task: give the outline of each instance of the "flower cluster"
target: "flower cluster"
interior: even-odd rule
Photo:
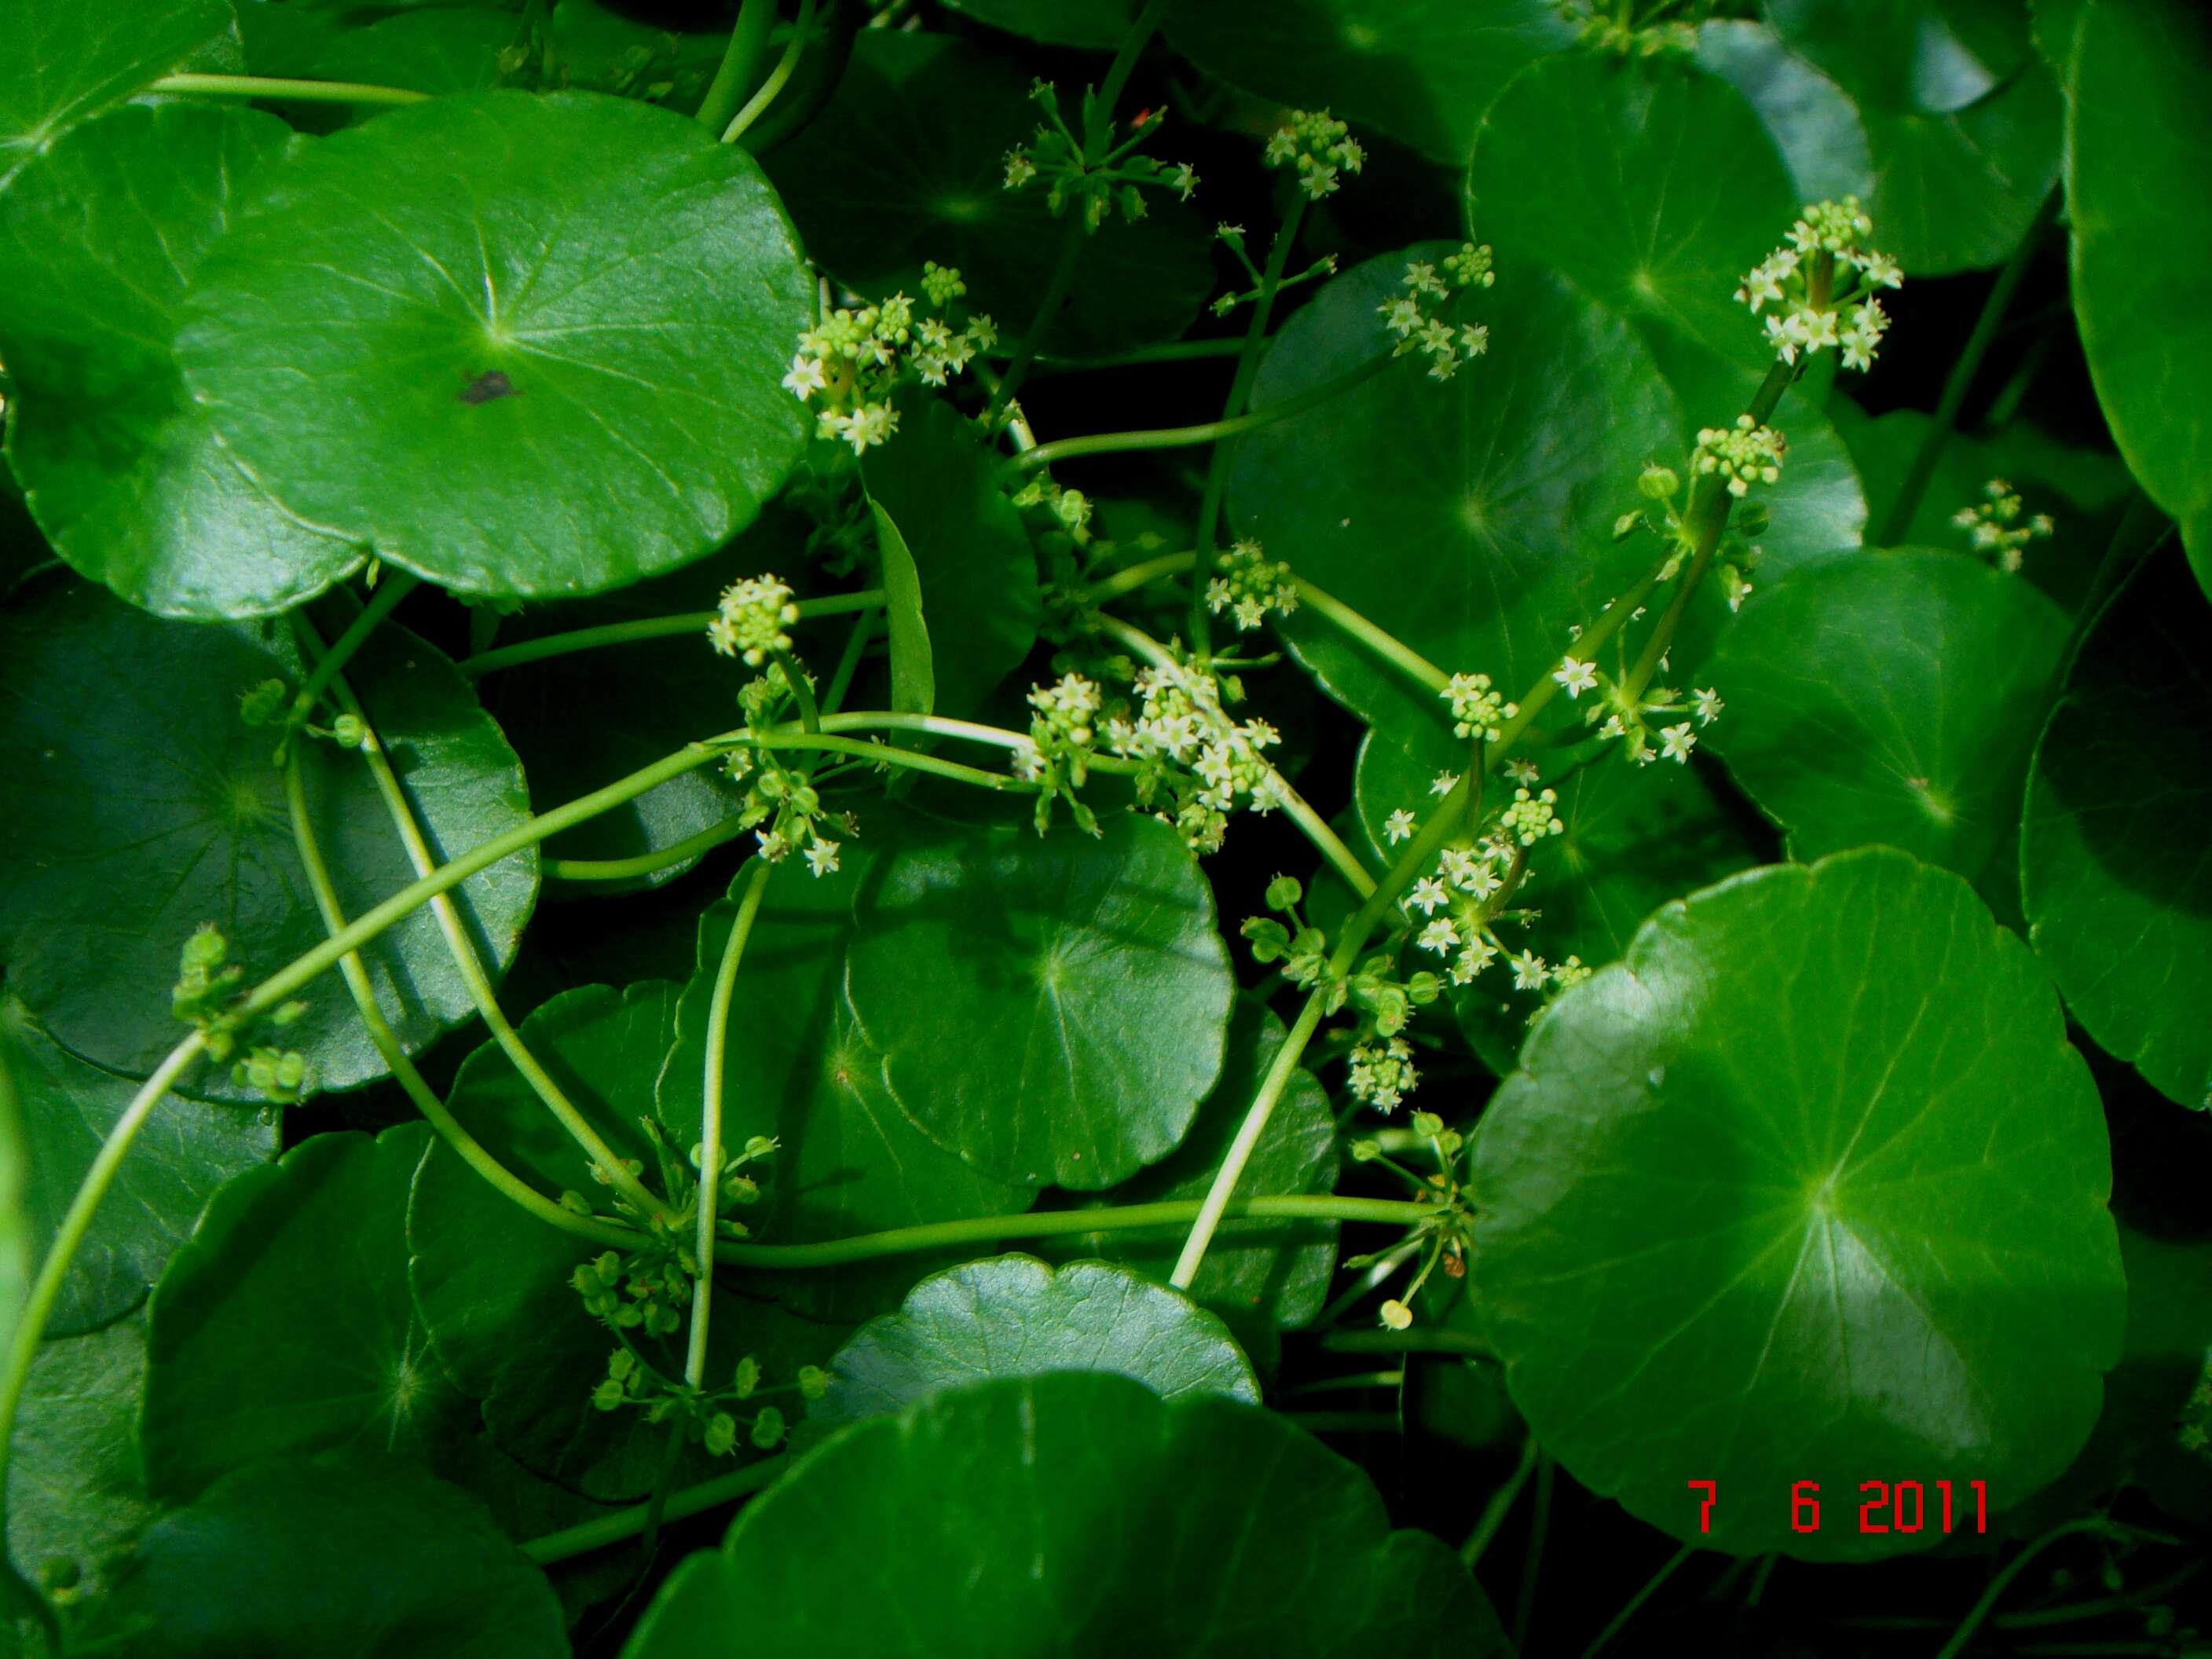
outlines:
[[[1767,335],[1782,362],[1795,364],[1801,352],[1809,356],[1827,347],[1839,347],[1846,368],[1869,368],[1889,321],[1874,290],[1901,286],[1901,270],[1893,258],[1862,245],[1873,225],[1855,196],[1808,205],[1790,230],[1790,241],[1744,276],[1735,297],[1759,315],[1771,304],[1776,310],[1765,319]]]
[[[710,643],[720,654],[739,657],[748,667],[761,667],[770,655],[788,652],[793,641],[787,630],[800,616],[792,590],[772,574],[739,580],[725,589],[707,631]]]
[[[884,442],[896,431],[899,417],[890,396],[909,369],[925,384],[941,386],[997,343],[998,332],[988,315],[976,315],[957,331],[944,315],[919,315],[910,297],[900,292],[878,305],[837,309],[800,336],[799,350],[781,384],[817,411],[817,437],[844,441],[858,453]],[[957,269],[926,264],[923,287],[929,304],[940,313],[966,290]]]
[[[1670,9],[1663,3],[1651,8],[1651,14],[1639,19],[1633,7],[1618,9],[1609,3],[1601,5],[1590,0],[1561,0],[1561,15],[1577,29],[1578,45],[1586,50],[1636,58],[1694,54],[1699,42],[1696,25],[1683,20],[1660,21],[1655,14]]]
[[[1015,775],[1039,787],[1035,823],[1040,836],[1048,828],[1053,802],[1064,799],[1079,828],[1095,836],[1101,833],[1093,811],[1077,797],[1076,791],[1086,782],[1096,747],[1103,694],[1097,683],[1071,671],[1054,684],[1034,687],[1027,698],[1033,711],[1028,745],[1014,754]]]
[[[603,1412],[630,1406],[642,1407],[646,1422],[655,1425],[678,1419],[683,1421],[687,1439],[717,1456],[734,1452],[741,1425],[750,1445],[764,1452],[781,1443],[787,1427],[785,1412],[773,1404],[760,1405],[749,1413],[734,1413],[728,1407],[751,1401],[759,1394],[788,1391],[761,1389],[762,1367],[750,1354],[738,1360],[730,1382],[720,1389],[694,1389],[659,1371],[636,1348],[625,1346],[611,1354],[606,1376],[592,1390],[592,1404]],[[801,1367],[792,1387],[809,1400],[819,1400],[827,1394],[829,1377],[819,1367]]]
[[[1412,1046],[1401,1036],[1354,1045],[1350,1056],[1346,1085],[1360,1101],[1385,1111],[1392,1110],[1418,1085],[1419,1074],[1413,1065]]]
[[[1699,476],[1718,475],[1730,495],[1741,499],[1754,482],[1771,485],[1778,482],[1787,445],[1783,434],[1771,427],[1757,424],[1750,414],[1739,415],[1733,427],[1701,428],[1692,459],[1692,471]]]
[[[200,1031],[204,1052],[219,1064],[235,1054],[239,1036],[250,1023],[234,1011],[245,975],[242,965],[229,961],[229,942],[213,923],[201,924],[181,950],[179,977],[172,990],[172,1015]],[[257,1045],[233,1064],[232,1080],[235,1087],[252,1089],[275,1104],[295,1104],[307,1085],[310,1071],[303,1056],[297,1052]],[[266,1017],[270,1024],[282,1028],[296,1023],[307,1011],[307,1003],[294,1000],[279,1006]]]
[[[2018,492],[2003,479],[1991,479],[1984,487],[1985,502],[1967,507],[1953,516],[1952,523],[1968,532],[1975,551],[1992,554],[1998,568],[2008,573],[2017,573],[2021,567],[2025,548],[2034,538],[2052,535],[2055,526],[2048,515],[2038,514],[2021,521],[2025,502]]]
[[[1133,720],[1121,713],[1105,720],[1102,734],[1110,753],[1139,763],[1135,790],[1139,801],[1178,829],[1194,851],[1217,853],[1224,844],[1228,815],[1243,805],[1264,813],[1283,804],[1279,779],[1261,751],[1279,743],[1279,733],[1264,720],[1232,721],[1223,709],[1221,684],[1212,676],[1184,665],[1154,665],[1138,672],[1133,689],[1139,705]]]
[[[1489,288],[1495,281],[1491,247],[1468,242],[1442,260],[1442,271],[1431,261],[1410,261],[1401,283],[1407,292],[1383,301],[1376,307],[1389,331],[1399,340],[1393,356],[1419,350],[1431,358],[1430,376],[1440,380],[1450,380],[1462,360],[1470,361],[1488,350],[1489,331],[1486,325],[1451,325],[1434,312],[1459,291],[1473,287]]]
[[[1241,305],[1256,301],[1266,290],[1266,278],[1249,254],[1243,226],[1224,223],[1217,224],[1215,236],[1234,254],[1249,279],[1251,286],[1242,291],[1224,294],[1211,302],[1212,313],[1217,317],[1225,316]],[[1283,276],[1275,285],[1278,295],[1298,285],[1336,272],[1339,264],[1335,254],[1325,254],[1301,272]]]
[[[1628,759],[1641,766],[1662,759],[1686,764],[1698,741],[1697,729],[1710,726],[1720,715],[1724,705],[1717,692],[1709,689],[1694,689],[1687,703],[1679,700],[1679,694],[1670,688],[1652,687],[1632,704],[1616,690],[1611,699],[1592,714],[1604,714],[1600,737],[1622,739]]]
[[[1681,480],[1673,469],[1655,462],[1646,466],[1638,479],[1638,490],[1648,504],[1620,515],[1613,532],[1617,540],[1648,529],[1673,544],[1674,554],[1661,573],[1661,581],[1672,581],[1680,574],[1680,560],[1695,550],[1696,537],[1676,497],[1681,493]],[[1735,428],[1704,430],[1700,438],[1711,440],[1712,466],[1704,467],[1701,458],[1692,460],[1700,475],[1722,478],[1732,498],[1754,481],[1765,482],[1769,467],[1778,471],[1787,446],[1778,432],[1759,437],[1764,428],[1747,431],[1741,416]],[[1748,576],[1759,554],[1755,541],[1767,529],[1768,512],[1761,501],[1747,501],[1730,514],[1715,550],[1715,572],[1731,611],[1739,608],[1753,586]],[[1579,689],[1562,680],[1574,696]]]
[[[1287,615],[1297,610],[1297,596],[1288,562],[1267,560],[1260,542],[1239,539],[1232,544],[1216,566],[1218,573],[1207,584],[1207,603],[1212,613],[1232,612],[1238,631],[1249,631],[1259,627],[1270,613]]]
[[[1041,474],[1031,477],[1011,498],[1014,505],[1025,512],[1038,508],[1047,517],[1047,527],[1061,531],[1079,547],[1089,543],[1095,504],[1081,491],[1061,486],[1048,477]]]
[[[1265,163],[1271,167],[1289,164],[1294,167],[1300,186],[1310,199],[1318,201],[1340,189],[1340,174],[1358,174],[1364,167],[1364,151],[1343,122],[1334,119],[1326,109],[1318,112],[1292,111],[1270,136],[1263,152]]]
[[[1010,149],[1005,157],[1004,188],[1018,191],[1041,177],[1048,180],[1047,203],[1054,217],[1062,215],[1072,202],[1080,202],[1086,229],[1096,233],[1117,206],[1128,222],[1142,218],[1147,209],[1142,191],[1148,188],[1172,189],[1187,202],[1197,188],[1198,176],[1189,163],[1166,163],[1135,152],[1164,123],[1164,111],[1152,110],[1139,115],[1127,137],[1094,161],[1060,115],[1054,84],[1040,79],[1032,83],[1031,96],[1047,117],[1036,129],[1032,143]]]
[[[1480,738],[1486,744],[1500,741],[1503,721],[1516,717],[1519,712],[1517,703],[1506,702],[1486,673],[1462,674],[1454,674],[1441,695],[1450,704],[1455,735],[1462,738]]]

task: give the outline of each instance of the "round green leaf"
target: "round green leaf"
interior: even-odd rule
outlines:
[[[2212,135],[2203,118],[2204,88],[2212,77],[2212,22],[2187,0],[2083,0],[2067,99],[2067,199],[2072,223],[2072,289],[2078,323],[2098,397],[2122,453],[2152,497],[2178,520],[2200,583],[2212,593],[2212,416],[2202,392],[2212,367],[2212,319],[2202,302],[2202,275],[2212,256],[2212,228],[2202,216],[2176,211],[2212,168]]]
[[[804,410],[777,384],[810,311],[811,289],[781,207],[748,155],[673,113],[594,94],[493,92],[410,106],[303,149],[202,265],[187,297],[176,349],[188,381],[225,441],[272,493],[300,516],[374,545],[380,556],[452,587],[486,593],[547,596],[603,591],[696,559],[746,525],[783,481],[804,444]]]
[[[1318,1316],[1325,1304],[1336,1260],[1338,1228],[1334,1222],[1232,1220],[1222,1224],[1188,1291],[1193,1300],[1221,1317],[1248,1352],[1267,1352],[1275,1330],[1299,1328]],[[1220,1079],[1177,1151],[1094,1200],[1119,1206],[1204,1198],[1286,1033],[1281,1021],[1255,997],[1243,996],[1232,1011]],[[1248,1162],[1239,1190],[1258,1194],[1324,1193],[1334,1190],[1340,1169],[1335,1128],[1326,1091],[1309,1070],[1296,1068]],[[1036,1245],[1041,1254],[1100,1258],[1134,1267],[1161,1281],[1168,1279],[1181,1249],[1180,1237],[1103,1231]]]
[[[228,0],[149,0],[132,5],[88,5],[78,0],[0,0],[0,37],[9,46],[0,63],[0,190],[69,128],[139,93],[155,80],[179,69],[228,67],[222,59],[237,50],[236,25]]]
[[[73,1571],[81,1593],[96,1594],[128,1545],[155,1512],[145,1492],[134,1437],[145,1370],[145,1322],[131,1316],[89,1334],[42,1342],[31,1369],[18,1409],[6,1492],[7,1540],[10,1559],[29,1576]]]
[[[878,866],[856,911],[860,929],[850,947],[846,984],[860,1031],[882,1056],[883,1076],[897,1105],[931,1138],[994,1179],[1030,1188],[1049,1181],[1081,1190],[1110,1186],[1176,1149],[1218,1074],[1234,982],[1207,883],[1177,833],[1157,818],[1129,815],[1107,820],[1098,839],[1067,829],[1047,838],[1015,826],[942,833],[895,849]]]
[[[725,1145],[740,1146],[755,1134],[776,1139],[778,1153],[750,1170],[762,1196],[741,1218],[763,1240],[784,1243],[845,1237],[871,1231],[1023,1211],[1035,1198],[1034,1188],[995,1181],[939,1145],[907,1116],[892,1089],[884,1054],[860,1028],[845,990],[846,963],[883,867],[902,848],[932,846],[930,829],[893,807],[870,808],[860,840],[847,846],[839,872],[815,878],[795,861],[775,872],[748,939],[731,1004],[723,1095]],[[734,898],[713,906],[700,921],[697,964],[676,1012],[675,1043],[659,1074],[658,1108],[683,1146],[700,1133],[707,1014],[736,908]],[[824,1319],[863,1318],[893,1305],[932,1258],[907,1256],[888,1262],[748,1276],[747,1283],[805,1315]],[[732,893],[751,878],[744,870],[732,880]]]
[[[2174,559],[2147,564],[2105,611],[2069,669],[2064,693],[2039,739],[2028,782],[2021,854],[2022,900],[2033,941],[2076,1017],[2105,1049],[2135,1064],[2148,1079],[2175,1101],[2201,1109],[2212,1106],[2212,1031],[2204,1016],[2212,1001],[2212,865],[2205,859],[2202,828],[2212,820],[2212,674],[2203,649],[2208,609]]]
[[[544,1577],[500,1533],[480,1502],[459,1488],[388,1461],[335,1455],[263,1460],[230,1473],[190,1505],[161,1516],[143,1535],[101,1622],[119,1654],[131,1659],[412,1659],[428,1653],[473,1659],[559,1659],[569,1652],[561,1607]]]
[[[314,1136],[272,1164],[240,1175],[217,1194],[193,1237],[174,1256],[150,1304],[143,1444],[149,1489],[165,1501],[190,1498],[222,1475],[261,1457],[354,1448],[434,1464],[473,1425],[474,1412],[441,1367],[410,1293],[404,1220],[410,1188],[431,1132],[418,1122],[371,1137],[353,1132]]]
[[[1118,45],[1135,19],[1139,9],[1136,0],[948,0],[950,9],[981,22],[1048,45],[1110,50]]]
[[[1757,862],[1758,849],[1738,814],[1723,802],[1695,767],[1657,762],[1638,768],[1607,752],[1559,773],[1545,767],[1541,786],[1556,787],[1564,833],[1535,848],[1515,906],[1537,912],[1529,925],[1501,930],[1508,943],[1559,965],[1572,955],[1592,968],[1619,959],[1643,920],[1663,904]],[[1385,848],[1384,820],[1401,807],[1423,817],[1436,799],[1431,784],[1439,771],[1463,769],[1467,746],[1440,725],[1395,732],[1371,730],[1360,749],[1354,787],[1362,823],[1372,847]],[[1514,990],[1510,967],[1499,962],[1467,986],[1451,988],[1452,1008],[1478,1055],[1501,1077],[1511,1071],[1531,1021],[1546,1006],[1540,997]],[[1440,971],[1443,961],[1424,957],[1420,964]]]
[[[1654,560],[1650,545],[1612,539],[1613,520],[1635,501],[1635,476],[1648,459],[1668,449],[1681,422],[1678,408],[1630,327],[1537,268],[1507,264],[1492,289],[1462,296],[1456,311],[1491,327],[1491,349],[1439,386],[1413,356],[1321,407],[1236,439],[1228,495],[1232,523],[1295,569],[1449,672],[1486,672],[1513,694],[1555,662],[1573,624],[1588,620]],[[1370,261],[1334,280],[1280,329],[1261,364],[1253,403],[1262,409],[1383,354],[1390,342],[1376,307],[1401,288],[1407,263],[1442,251],[1431,244]],[[1367,654],[1330,624],[1301,610],[1282,623],[1283,636],[1331,694],[1373,726],[1432,720],[1442,702]]]
[[[2027,9],[2017,0],[1765,0],[1771,24],[1790,49],[1829,74],[1861,85],[1870,104],[1938,114],[1961,109],[1986,96],[2027,61],[2030,52]]]
[[[863,1325],[832,1361],[830,1391],[809,1417],[836,1424],[900,1410],[939,1392],[987,1380],[1065,1371],[1106,1371],[1129,1377],[1169,1400],[1209,1393],[1258,1404],[1260,1390],[1250,1365],[1220,1321],[1179,1291],[1150,1282],[1127,1268],[1101,1262],[1073,1262],[1056,1269],[1028,1255],[1012,1255],[948,1268],[915,1285],[900,1310]]]
[[[147,1073],[185,1033],[168,1006],[181,946],[200,922],[216,922],[251,975],[270,974],[326,939],[296,853],[270,728],[249,728],[239,719],[239,696],[270,677],[298,685],[301,666],[287,633],[272,623],[192,625],[161,622],[58,574],[42,579],[0,614],[0,765],[16,810],[0,816],[0,948],[13,988],[58,1042],[97,1063],[134,1076]],[[449,858],[525,821],[527,793],[514,753],[447,659],[423,641],[387,622],[347,668],[435,854]],[[356,916],[416,878],[384,803],[359,755],[302,738],[308,806],[343,908]],[[426,906],[362,951],[386,1016],[405,1047],[417,1050],[474,1010],[435,918]],[[385,1074],[340,976],[331,973],[302,988],[308,1014],[277,1035],[307,1056],[317,1086],[342,1090]],[[494,972],[508,962],[536,896],[537,857],[526,851],[470,878],[454,895]],[[233,1095],[226,1073],[210,1066],[191,1085],[210,1094]]]
[[[0,288],[11,295],[0,340],[15,386],[8,454],[33,512],[57,551],[78,569],[146,610],[207,619],[276,612],[314,595],[361,562],[362,549],[287,512],[234,458],[187,391],[170,349],[186,284],[204,254],[222,235],[284,154],[290,131],[276,118],[248,110],[177,105],[117,109],[65,136],[21,174],[0,206]]]
[[[1440,161],[1460,166],[1491,103],[1516,72],[1541,56],[1565,49],[1576,40],[1576,27],[1550,0],[1175,0],[1166,26],[1176,46],[1205,68],[1273,99],[1310,107],[1328,106],[1339,118],[1387,133]]]
[[[556,0],[544,34],[547,84],[609,92],[659,103],[686,115],[696,111],[728,47],[728,31],[676,33],[626,15],[596,0]]]
[[[1853,1512],[1867,1479],[1984,1481],[1993,1511],[2016,1502],[2065,1468],[2097,1418],[2101,1372],[2118,1357],[2125,1302],[2109,1194],[2111,1161],[2097,1095],[2037,963],[1960,880],[1886,848],[1753,872],[1664,908],[1641,929],[1625,958],[1559,998],[1479,1124],[1474,1180],[1483,1194],[1471,1285],[1519,1407],[1543,1445],[1587,1486],[1684,1540],[1744,1553],[1778,1550],[1811,1559],[1861,1559],[1942,1542],[1936,1533],[1861,1534]],[[1823,1520],[1815,1531],[1792,1530],[1792,1486],[1818,1482]],[[1718,1482],[1709,1536],[1686,1480]]]
[[[1788,834],[1791,855],[1804,860],[1872,842],[1896,846],[1975,880],[2003,915],[2012,913],[2016,836],[2023,778],[2068,640],[2064,614],[2037,589],[1962,552],[1908,549],[1853,553],[1797,572],[1750,599],[1723,640],[1710,672],[1727,710],[1705,736],[1748,793]]]
[[[1030,139],[1042,114],[1028,96],[1030,76],[1017,64],[947,35],[866,29],[856,40],[850,64],[824,112],[769,160],[811,256],[848,286],[875,300],[897,290],[917,295],[925,260],[961,270],[969,310],[990,314],[1009,337],[1028,331],[1076,220],[1052,216],[1041,182],[1018,191],[1003,188],[1006,151]],[[1048,319],[1045,344],[1058,356],[1103,355],[1181,333],[1214,285],[1206,219],[1157,193],[1146,217],[1128,224],[1116,219],[1085,240],[1071,295],[1056,319]],[[1174,157],[1172,125],[1146,152]],[[1064,108],[1077,101],[1063,88]]]
[[[270,1158],[277,1141],[272,1117],[179,1097],[165,1102],[120,1167],[76,1254],[46,1330],[49,1338],[68,1336],[107,1324],[140,1307],[168,1259],[190,1233],[210,1195],[230,1176]],[[10,1062],[22,1131],[31,1155],[24,1204],[42,1255],[86,1171],[139,1086],[80,1060],[50,1041],[22,1004],[0,991],[0,1061]]]
[[[1802,202],[1871,194],[1874,180],[1872,157],[1857,108],[1834,82],[1790,51],[1764,23],[1717,18],[1698,27],[1696,63],[1700,69],[1729,83],[1751,104],[1782,155]]]
[[[1486,1598],[1446,1547],[1426,1533],[1390,1532],[1380,1498],[1362,1473],[1273,1414],[1208,1393],[1170,1401],[1122,1376],[1064,1374],[991,1382],[847,1428],[739,1515],[716,1565],[680,1572],[624,1649],[628,1659],[706,1659],[742,1653],[761,1659],[860,1651],[893,1659],[951,1653],[1170,1652],[1186,1656],[1382,1654],[1484,1659],[1509,1650]]]

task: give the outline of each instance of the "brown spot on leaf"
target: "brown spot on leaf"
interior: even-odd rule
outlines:
[[[509,378],[502,371],[492,370],[480,374],[459,393],[459,401],[471,405],[481,404],[516,393],[516,390]]]

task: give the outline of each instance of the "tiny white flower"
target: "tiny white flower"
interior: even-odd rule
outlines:
[[[839,849],[836,842],[817,839],[807,847],[805,855],[810,866],[811,873],[817,878],[836,872],[839,867]]]
[[[1597,683],[1598,675],[1595,664],[1569,657],[1564,659],[1559,667],[1551,677],[1567,691],[1571,698],[1577,698],[1583,691],[1594,689]]]
[[[1411,839],[1416,831],[1417,821],[1410,811],[1400,809],[1389,814],[1383,827],[1389,842],[1393,844]]]
[[[1662,757],[1685,764],[1697,740],[1691,724],[1686,721],[1662,728]]]
[[[1460,945],[1461,938],[1457,928],[1450,918],[1437,918],[1427,923],[1419,934],[1417,942],[1419,947],[1440,955],[1448,954]]]
[[[1440,797],[1447,795],[1458,786],[1458,776],[1447,771],[1438,773],[1432,780],[1430,787],[1431,795]]]
[[[1708,726],[1722,714],[1725,706],[1723,701],[1716,690],[1700,688],[1692,691],[1693,712],[1699,726]]]
[[[1540,775],[1538,768],[1532,762],[1516,758],[1507,763],[1505,769],[1510,779],[1517,785],[1532,786],[1538,781]]]
[[[1432,915],[1435,910],[1449,902],[1449,891],[1441,881],[1432,877],[1425,877],[1416,882],[1408,896],[1407,902],[1426,915]]]
[[[1515,989],[1523,991],[1540,989],[1549,977],[1549,968],[1543,959],[1529,949],[1509,957],[1514,971]]]
[[[794,357],[790,369],[782,379],[781,385],[804,402],[810,397],[812,392],[823,389],[827,384],[822,364],[818,359],[802,352]]]

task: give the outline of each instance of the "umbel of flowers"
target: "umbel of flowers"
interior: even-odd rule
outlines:
[[[1863,246],[1861,239],[1871,234],[1873,225],[1856,197],[1808,205],[1791,229],[1788,243],[1745,275],[1735,297],[1757,314],[1774,307],[1765,318],[1766,334],[1781,362],[1792,364],[1829,347],[1839,347],[1845,368],[1869,369],[1889,321],[1875,290],[1899,287],[1902,272],[1893,258]]]
[[[998,341],[997,329],[988,314],[977,314],[957,330],[945,313],[967,290],[958,269],[926,261],[921,284],[927,310],[918,313],[915,302],[902,291],[876,305],[835,309],[800,337],[799,349],[781,384],[817,412],[817,437],[844,441],[858,453],[886,442],[897,428],[898,414],[890,399],[897,386],[910,374],[926,386],[943,386]]]

